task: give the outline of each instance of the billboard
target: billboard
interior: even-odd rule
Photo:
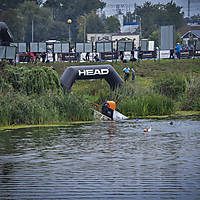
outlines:
[[[163,50],[167,50],[174,49],[174,29],[173,25],[169,25],[171,26],[161,26],[160,44],[160,49]]]
[[[54,51],[53,49],[54,53],[61,53],[62,51],[61,47],[61,43],[54,43]]]
[[[9,46],[0,46],[0,59],[15,59],[16,53],[16,47],[12,46],[13,47]]]
[[[44,53],[42,52],[46,52],[46,43],[42,42],[40,42],[39,45],[39,52]]]
[[[26,47],[26,43],[18,43],[18,52],[23,53],[27,51]]]
[[[62,43],[62,47],[61,45],[62,49],[62,53],[69,53],[70,51],[70,44],[68,43]]]
[[[30,52],[38,52],[38,43],[33,43],[35,42],[31,43],[30,44]]]
[[[132,51],[134,46],[134,43],[133,42],[129,42],[119,41],[117,44],[117,50],[120,51]]]

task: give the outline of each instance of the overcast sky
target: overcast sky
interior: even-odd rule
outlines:
[[[124,5],[123,7],[125,11],[126,10],[128,9],[129,12],[129,9],[132,13],[134,10],[134,4],[141,5],[145,2],[148,1],[146,0],[101,0],[107,3],[107,5],[105,9],[106,15],[113,15],[113,13],[115,14],[116,7],[117,3],[121,8],[121,5],[125,4]],[[195,15],[200,14],[200,0],[190,0],[190,16],[191,16]],[[188,0],[173,0],[177,5],[183,7],[182,10],[184,13],[186,18],[188,15]],[[165,4],[171,1],[172,0],[148,0],[149,1],[153,3],[151,4],[155,4],[160,3]]]

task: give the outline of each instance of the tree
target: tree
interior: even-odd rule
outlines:
[[[115,17],[113,16],[109,16],[111,17],[106,18],[105,24],[105,28],[106,32],[111,33],[116,33],[120,31],[120,24],[119,20]]]
[[[79,41],[83,41],[84,29],[84,22],[85,24],[84,20],[86,20],[86,32],[89,33],[104,33],[105,31],[105,26],[102,20],[95,12],[91,12],[91,13],[85,16],[81,16],[78,20],[78,28],[79,26],[78,33],[78,39]],[[85,17],[86,19],[83,18]]]
[[[48,39],[54,39],[60,41],[67,41],[68,39],[68,27],[66,23],[59,21],[52,21],[52,22],[49,27],[48,30]]]
[[[172,0],[171,2],[165,5],[166,15],[166,25],[174,25],[176,29],[180,28],[183,25],[184,21],[184,13],[181,13],[181,7],[177,6],[176,5]]]
[[[80,17],[86,15],[87,15],[93,11],[95,11],[100,8],[101,10],[105,5],[105,3],[100,1],[101,0],[47,0],[44,4],[44,6],[51,9],[51,12],[54,20],[56,20],[66,22],[68,18],[72,19],[71,29],[72,33],[73,39],[76,39],[78,32],[80,32],[80,28],[78,23],[77,25],[77,22],[80,22]]]
[[[41,0],[1,0],[0,5],[1,3],[0,11],[1,13],[1,9],[3,11],[13,8],[13,9],[18,7],[18,6],[26,1],[32,1],[39,5],[41,5],[43,1]]]
[[[1,3],[0,8],[0,12],[3,11],[5,11],[12,8],[17,8],[17,7],[19,4],[24,2],[26,0],[1,0],[0,5]]]
[[[11,8],[5,11],[0,14],[0,21],[1,21],[5,22],[8,26],[10,30],[12,35],[13,35],[14,41],[22,41],[23,39],[24,31],[21,25],[22,25],[22,21],[20,17],[19,17],[16,9],[13,9]]]
[[[137,6],[135,11],[137,15],[141,16],[143,37],[144,37],[148,38],[150,34],[161,26],[166,25],[175,25],[173,26],[177,29],[181,26],[183,25],[183,13],[181,13],[181,7],[177,6],[176,5],[172,0],[171,2],[166,4],[167,5],[158,4],[152,5],[151,2],[145,2],[143,6]]]
[[[127,22],[133,22],[134,21],[136,16],[135,17],[135,13],[127,12],[128,13],[124,16],[124,20],[125,24]]]
[[[159,40],[160,42],[160,31],[156,30],[152,32],[148,39],[151,41],[154,41],[155,43],[155,47],[159,47],[159,42],[160,44]]]
[[[41,7],[34,2],[32,1],[26,1],[18,7],[18,15],[19,17],[22,21],[21,28],[24,29],[24,35],[23,37],[25,42],[31,42],[32,36],[32,21],[34,24],[34,41],[39,41],[44,40],[48,32],[48,27],[51,22],[50,14],[48,10],[49,9],[43,8]],[[45,20],[45,25],[44,22],[44,18]]]
[[[71,18],[74,22],[77,18],[77,17],[87,14],[94,10],[96,10],[105,6],[105,3],[104,3],[99,0],[47,0],[43,5],[46,7],[53,9],[55,11],[53,11],[55,16],[54,16],[56,20],[65,21],[69,18]]]
[[[148,37],[156,28],[156,24],[154,23],[155,13],[155,6],[150,3],[151,2],[147,2],[142,6],[137,6],[136,9],[136,14],[141,17],[142,36],[144,37]]]

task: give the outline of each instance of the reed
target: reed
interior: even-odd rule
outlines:
[[[126,98],[120,106],[119,108],[121,112],[128,116],[136,117],[139,116],[155,115],[159,115],[172,114],[174,111],[175,113],[175,104],[173,100],[167,97],[152,93],[151,95],[147,94],[146,94],[142,96],[138,96],[130,98]]]
[[[93,119],[93,114],[90,105],[82,99],[78,98],[71,94],[61,95],[50,94],[42,95],[38,96],[38,95],[29,96],[18,93],[8,93],[0,99],[0,126],[4,126],[16,124],[38,124],[51,123],[49,122],[56,123],[72,121],[87,121]]]
[[[186,82],[186,89],[184,94],[180,100],[180,109],[183,110],[193,110],[195,111],[200,110],[200,77],[197,77],[193,76],[188,78]]]
[[[186,86],[186,77],[182,74],[172,73],[168,73],[170,74],[166,74],[160,77],[155,78],[153,81],[153,86],[154,90],[158,92],[159,94],[167,96],[173,99],[178,100],[179,96],[183,94],[185,92]]]

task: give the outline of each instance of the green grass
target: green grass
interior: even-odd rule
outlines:
[[[170,115],[182,110],[196,111],[200,111],[200,59],[191,59],[189,60],[166,60],[156,61],[148,60],[144,61],[123,63],[119,62],[107,63],[56,63],[20,64],[16,66],[10,66],[1,61],[0,64],[0,121],[0,125],[3,126],[15,124],[43,124],[48,123],[53,124],[62,122],[65,123],[69,121],[89,121],[93,119],[91,109],[93,106],[87,102],[93,102],[100,105],[104,103],[105,99],[114,100],[117,104],[117,110],[128,116],[135,117],[159,116]],[[81,65],[93,65],[95,64],[108,64],[112,65],[122,78],[123,76],[123,68],[127,65],[134,68],[136,72],[136,78],[134,82],[130,80],[126,82],[123,86],[112,92],[108,84],[105,80],[77,80],[73,86],[70,94],[65,95],[63,94],[59,79],[68,66]],[[56,71],[48,67],[53,65]]]

